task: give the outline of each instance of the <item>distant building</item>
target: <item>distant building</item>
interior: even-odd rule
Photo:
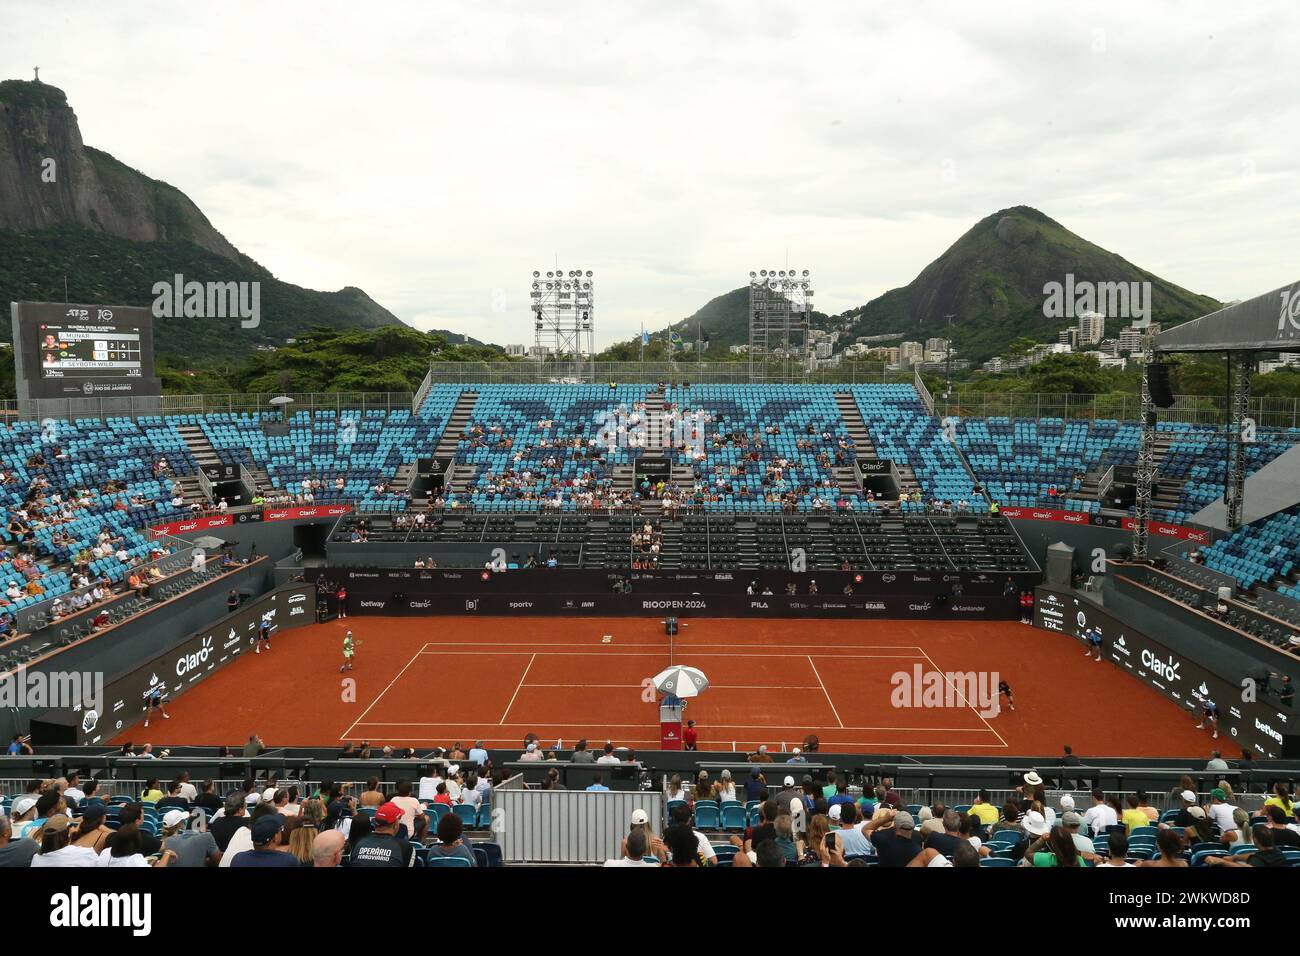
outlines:
[[[1137,329],[1130,325],[1122,328],[1118,339],[1118,350],[1122,353],[1142,352],[1142,342],[1144,334],[1149,333],[1153,335],[1157,334],[1161,331],[1159,323],[1153,323],[1146,329]]]
[[[746,354],[748,351],[748,344],[743,344],[739,345],[733,345],[729,346],[729,352],[732,354]]]
[[[913,365],[924,360],[924,347],[920,342],[910,341],[903,341],[899,347],[899,360],[902,365]]]
[[[1001,356],[996,356],[986,361],[983,366],[985,370],[991,373],[999,373],[1003,371],[1006,363]]]
[[[1077,338],[1076,347],[1081,347],[1089,345],[1095,345],[1101,342],[1105,333],[1105,316],[1096,312],[1084,312],[1077,319]]]
[[[939,337],[930,337],[925,344],[925,350],[927,354],[936,353],[946,354],[950,344],[948,339]]]
[[[1058,336],[1058,343],[1067,345],[1073,348],[1077,347],[1079,343],[1078,338],[1078,331],[1077,327],[1072,327],[1061,330]]]
[[[505,347],[505,351],[508,356],[517,357],[521,357],[527,354],[527,347],[523,344],[510,344]]]
[[[1258,362],[1257,370],[1261,374],[1266,374],[1281,368],[1294,367],[1300,368],[1300,353],[1281,353],[1275,358],[1263,359]]]
[[[1102,368],[1114,368],[1125,369],[1128,360],[1124,357],[1120,356],[1111,355],[1098,351],[1091,351],[1082,354],[1096,359]]]

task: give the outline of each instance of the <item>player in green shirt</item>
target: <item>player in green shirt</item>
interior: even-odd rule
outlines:
[[[340,668],[340,672],[347,670],[352,670],[356,647],[361,643],[354,640],[351,630],[348,630],[343,640],[343,650],[344,662]]]

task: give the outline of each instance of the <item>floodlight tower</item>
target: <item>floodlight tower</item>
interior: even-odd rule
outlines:
[[[764,377],[767,361],[778,351],[787,365],[792,356],[804,357],[810,351],[809,332],[814,290],[809,271],[760,269],[749,273],[749,297],[750,313],[749,336],[749,376],[751,381],[760,381]]]
[[[534,316],[536,346],[542,356],[554,355],[557,359],[570,358],[576,363],[589,359],[594,355],[594,280],[592,271],[556,269],[542,273],[539,269],[533,272],[530,300]]]

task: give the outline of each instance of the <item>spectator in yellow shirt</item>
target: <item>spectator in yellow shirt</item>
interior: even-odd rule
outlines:
[[[975,801],[970,808],[969,815],[977,819],[980,825],[986,827],[990,826],[997,822],[1000,816],[998,808],[990,803],[990,794],[986,789],[980,789]]]
[[[1124,808],[1124,813],[1119,822],[1128,828],[1127,832],[1129,836],[1133,836],[1133,831],[1140,827],[1147,827],[1151,825],[1151,819],[1141,807],[1141,803],[1136,793],[1129,793],[1128,798],[1128,806]]]

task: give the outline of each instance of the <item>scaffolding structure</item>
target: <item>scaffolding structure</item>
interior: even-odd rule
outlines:
[[[594,354],[594,278],[591,270],[561,270],[557,268],[543,273],[539,270],[533,270],[530,297],[535,327],[535,357],[543,359],[550,357],[578,362],[590,359]]]
[[[749,272],[749,298],[750,316],[748,354],[750,381],[764,381],[770,359],[779,358],[786,370],[792,361],[806,361],[812,352],[809,333],[814,291],[809,270],[773,270],[764,269]]]

